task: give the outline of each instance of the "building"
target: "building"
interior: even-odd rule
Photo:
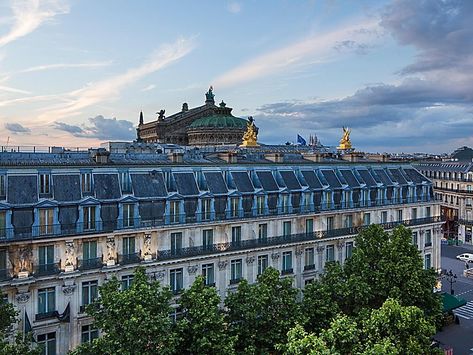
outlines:
[[[181,112],[176,113],[168,117],[164,116],[166,110],[161,110],[158,114],[157,120],[150,122],[144,123],[143,113],[140,114],[139,124],[137,130],[137,140],[141,142],[149,142],[197,146],[216,145],[237,145],[242,142],[242,138],[247,126],[247,120],[236,117],[231,114],[232,108],[227,107],[223,101],[216,107],[214,97],[212,86],[206,94],[206,99],[204,105],[189,109],[187,103],[183,103]]]
[[[432,182],[408,164],[364,163],[328,160],[294,151],[285,154],[252,149],[203,155],[194,151],[182,153],[118,153],[100,149],[81,152],[30,153],[0,152],[0,287],[20,311],[19,329],[31,326],[35,339],[61,354],[98,335],[83,307],[96,297],[98,286],[115,275],[126,288],[132,280],[135,267],[142,264],[149,275],[167,285],[177,294],[201,274],[205,276],[207,284],[216,286],[222,298],[244,278],[252,282],[267,266],[273,266],[300,288],[323,273],[325,262],[335,260],[342,262],[352,254],[353,239],[363,226],[375,223],[389,230],[400,224],[409,226],[427,268],[440,269],[440,210],[433,198]]]
[[[441,215],[445,218],[444,235],[446,238],[455,239],[468,244],[472,244],[473,212],[472,202],[473,200],[473,162],[434,162],[432,163],[420,163],[415,166],[434,183],[435,196],[441,206]]]

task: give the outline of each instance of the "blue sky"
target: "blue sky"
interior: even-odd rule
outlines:
[[[365,151],[405,151],[448,152],[462,145],[473,145],[473,21],[473,0],[316,1],[226,1],[22,0],[0,0],[0,131],[3,142],[15,145],[58,145],[88,147],[107,140],[129,140],[134,138],[140,110],[144,112],[145,121],[155,120],[157,110],[164,109],[168,115],[180,110],[183,101],[191,107],[203,104],[205,91],[212,85],[218,101],[223,99],[239,117],[254,116],[260,129],[260,142],[271,143],[294,141],[297,133],[306,136],[315,133],[324,144],[337,145],[343,125],[352,127],[352,140],[355,147]]]

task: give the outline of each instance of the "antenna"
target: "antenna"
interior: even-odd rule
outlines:
[[[10,138],[10,136],[7,137],[6,147],[7,149],[9,144]]]

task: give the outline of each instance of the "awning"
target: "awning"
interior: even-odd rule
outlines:
[[[443,306],[443,311],[446,312],[452,311],[452,310],[465,305],[468,302],[462,298],[455,297],[455,296],[448,293],[444,293],[442,294]]]

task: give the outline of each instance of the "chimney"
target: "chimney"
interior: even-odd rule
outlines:
[[[324,156],[322,154],[314,153],[302,153],[303,158],[310,161],[320,163],[318,162],[322,162]]]
[[[168,156],[172,163],[183,163],[183,153],[175,152],[171,152],[173,153],[169,153]]]
[[[103,148],[98,148],[100,149],[92,150],[91,149],[90,154],[97,164],[105,164],[109,163],[110,159],[109,161],[110,152],[106,150]]]
[[[266,159],[276,163],[282,163],[284,160],[284,154],[282,153],[268,153],[270,154],[265,154],[265,157]]]

